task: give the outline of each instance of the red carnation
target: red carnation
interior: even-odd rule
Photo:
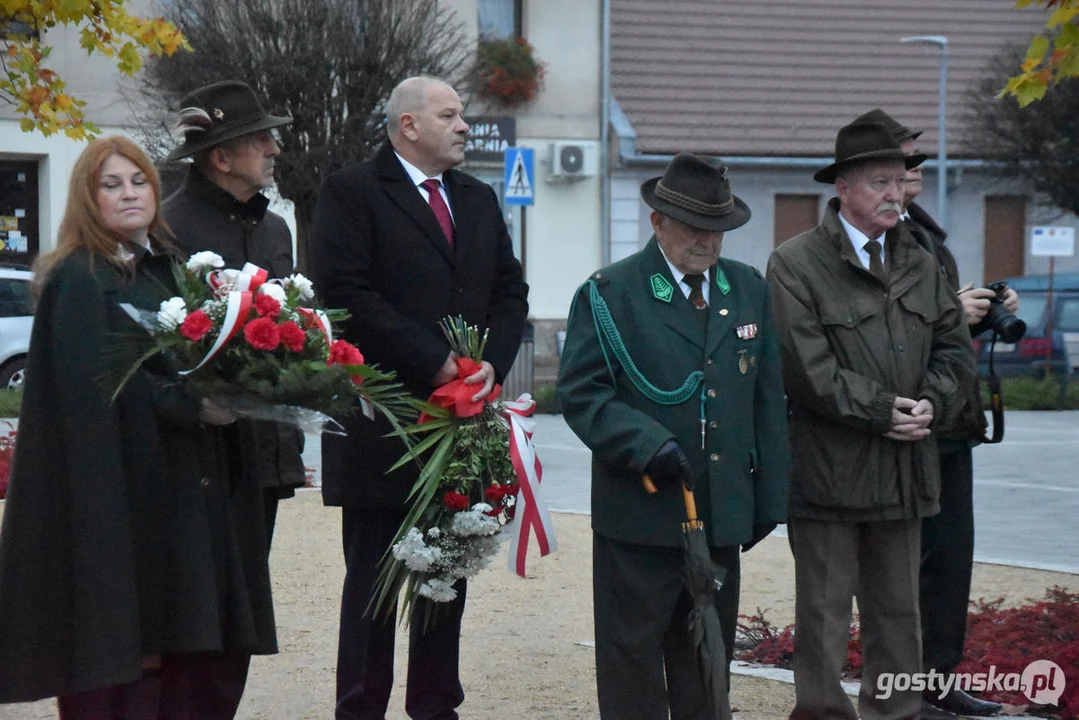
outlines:
[[[470,506],[470,502],[468,496],[454,491],[450,491],[444,494],[443,501],[444,505],[451,511],[459,511],[468,510]]]
[[[276,324],[270,318],[262,317],[247,323],[244,327],[244,335],[248,343],[253,347],[259,350],[271,351],[277,348],[281,340],[280,332]]]
[[[201,340],[212,327],[212,321],[208,315],[200,309],[187,315],[180,327],[181,334],[186,338],[194,342]]]
[[[276,318],[279,314],[281,310],[281,305],[277,300],[263,293],[261,293],[256,296],[254,303],[256,311],[262,317]]]
[[[364,357],[357,348],[346,341],[342,340],[332,342],[327,361],[327,365],[340,364],[349,365],[360,364],[364,364]]]
[[[278,330],[280,335],[281,340],[288,350],[298,353],[303,350],[306,337],[304,332],[294,321],[286,321],[278,326]]]

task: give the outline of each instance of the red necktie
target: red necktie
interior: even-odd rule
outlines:
[[[421,183],[421,187],[427,190],[429,196],[428,202],[445,236],[450,247],[454,248],[454,226],[448,207],[439,190],[440,186],[440,181],[436,179],[427,179]]]

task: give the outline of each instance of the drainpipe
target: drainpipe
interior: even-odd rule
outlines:
[[[605,267],[611,263],[611,174],[610,151],[611,99],[610,74],[611,36],[610,30],[611,20],[611,0],[602,0],[601,9],[601,56],[600,101],[601,109],[600,128],[600,182],[601,204],[601,267]]]

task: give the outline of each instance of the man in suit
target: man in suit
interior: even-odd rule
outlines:
[[[921,665],[917,590],[922,518],[937,513],[940,482],[934,433],[954,420],[962,406],[958,390],[973,382],[974,366],[970,340],[958,304],[931,257],[898,227],[907,169],[922,163],[925,155],[906,155],[883,124],[857,121],[838,131],[834,163],[814,174],[816,181],[836,186],[821,224],[779,245],[770,256],[768,276],[783,359],[783,374],[790,407],[790,443],[796,460],[791,479],[789,532],[796,570],[795,706],[790,720],[907,720],[918,715],[922,703],[919,692],[884,690],[885,674],[917,674]],[[857,596],[864,656],[858,713],[841,687],[853,596]]]
[[[739,593],[739,544],[746,550],[785,520],[789,456],[779,355],[765,282],[755,268],[719,257],[723,235],[749,221],[750,209],[731,193],[724,165],[714,166],[686,152],[674,157],[662,177],[648,180],[641,188],[655,235],[643,250],[594,274],[578,293],[570,312],[558,383],[558,396],[567,423],[592,451],[592,510],[597,683],[601,717],[612,720],[710,717],[686,625],[691,599],[683,584],[684,557],[682,524],[687,519],[682,486],[694,489],[712,560],[727,571],[724,584],[715,596],[728,660],[732,657]],[[594,315],[608,311],[616,332],[597,331]],[[641,482],[646,473],[659,490],[651,495]],[[625,354],[617,357],[610,348],[624,345]],[[682,393],[656,393],[682,387]]]
[[[941,478],[940,513],[923,519],[919,589],[922,635],[922,668],[924,672],[934,671],[943,676],[951,675],[962,660],[969,601],[974,548],[973,481],[972,447],[983,438],[986,423],[977,384],[972,383],[963,389],[964,408],[956,422],[938,433],[937,444]],[[962,305],[971,336],[976,336],[988,328],[984,320],[996,291],[970,284],[961,288],[956,260],[946,245],[947,234],[915,200],[923,188],[921,167],[907,170],[901,223],[926,250],[935,256],[939,270]],[[939,689],[929,689],[924,692],[922,720],[948,720],[959,715],[992,715],[1001,710],[1001,704],[973,697],[960,688],[956,687],[942,695]],[[880,109],[874,109],[861,117],[884,124],[908,156],[919,152],[916,142],[921,133],[909,129]],[[1009,287],[1003,300],[1005,308],[1014,314],[1018,309],[1018,295]]]
[[[443,317],[462,315],[468,323],[490,330],[483,368],[465,381],[475,386],[478,400],[509,372],[518,349],[527,312],[527,289],[493,189],[475,178],[451,168],[463,162],[467,125],[462,118],[463,107],[454,88],[436,78],[412,77],[395,87],[386,105],[389,138],[373,159],[330,175],[321,190],[312,245],[316,266],[316,287],[329,307],[346,308],[352,315],[344,325],[344,336],[360,348],[368,361],[394,372],[416,397],[426,399],[434,388],[456,377],[455,359],[437,324]],[[371,421],[361,415],[346,421],[347,437],[323,436],[323,495],[325,504],[342,507],[344,552],[347,570],[343,589],[337,672],[337,720],[365,720],[384,717],[392,686],[395,619],[372,616],[368,609],[380,561],[406,514],[406,496],[418,474],[415,465],[385,474],[406,450],[398,439],[384,437],[390,430],[386,421]],[[405,711],[414,719],[451,719],[464,697],[458,673],[458,645],[466,588],[464,579],[457,584],[457,600],[441,604],[431,625],[423,621],[428,602],[421,598],[413,604]]]

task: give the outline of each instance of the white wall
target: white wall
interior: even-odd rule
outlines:
[[[752,212],[751,220],[745,226],[724,235],[722,255],[754,266],[764,272],[774,242],[774,207],[776,194],[821,194],[821,217],[826,203],[833,195],[833,187],[813,181],[809,170],[756,170],[734,167],[729,171],[732,191],[748,204]],[[961,282],[981,283],[984,264],[984,195],[989,194],[1022,194],[1015,186],[992,182],[974,171],[965,170],[949,198],[950,224],[948,246],[957,260]],[[616,259],[625,255],[634,242],[641,248],[652,234],[648,219],[649,208],[639,198],[639,185],[647,179],[661,174],[663,169],[635,169],[618,171],[613,184],[614,206],[620,209],[612,216],[612,240],[617,251]],[[1045,274],[1048,270],[1048,258],[1033,258],[1030,254],[1030,229],[1036,225],[1065,225],[1076,227],[1079,235],[1079,217],[1060,217],[1059,213],[1030,205],[1027,216],[1025,274]],[[936,177],[927,171],[923,192],[917,201],[930,215],[937,216]],[[1055,259],[1056,272],[1079,272],[1079,257]],[[632,214],[634,206],[638,212],[636,227],[633,227]]]

